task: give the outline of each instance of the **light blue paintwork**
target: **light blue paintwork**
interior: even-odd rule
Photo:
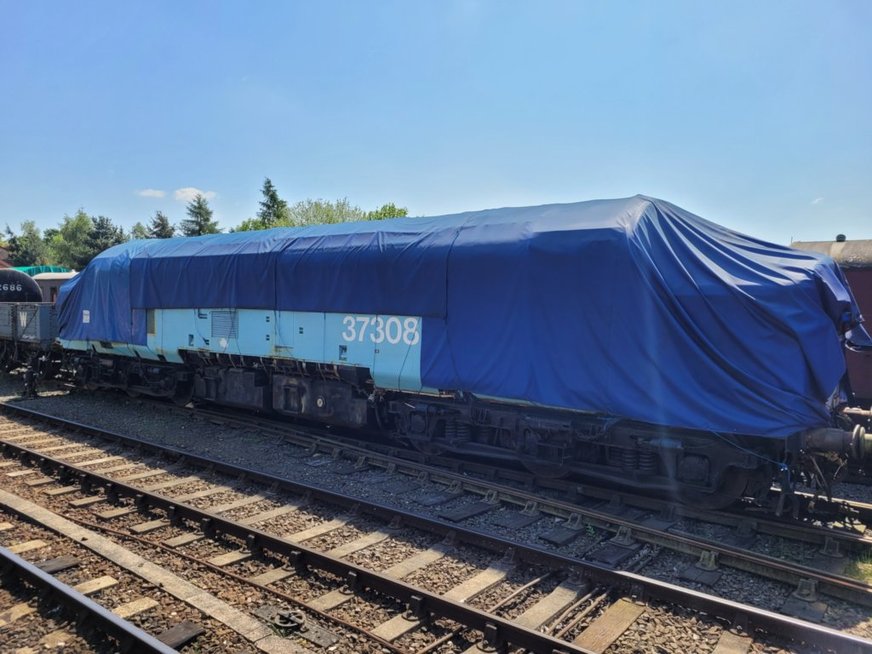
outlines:
[[[380,388],[413,391],[423,391],[420,375],[422,321],[417,317],[307,312],[283,312],[242,309],[235,310],[236,338],[213,334],[213,312],[222,312],[226,318],[228,309],[169,309],[154,311],[154,333],[147,334],[147,347],[115,342],[106,348],[100,342],[60,340],[65,349],[88,350],[92,347],[99,353],[156,360],[162,355],[167,362],[181,363],[180,350],[198,351],[281,359],[294,359],[311,362],[364,367],[370,370],[376,385]],[[390,343],[383,330],[389,320],[392,328],[390,332],[391,340],[396,341],[398,333],[408,338]],[[398,320],[400,325],[415,325],[416,333],[396,329]],[[349,319],[354,323],[354,338],[350,338]]]

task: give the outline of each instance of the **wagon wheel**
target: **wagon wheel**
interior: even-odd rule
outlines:
[[[415,449],[423,454],[430,456],[442,456],[446,451],[444,447],[430,441],[425,441],[417,439],[413,439],[409,441]]]

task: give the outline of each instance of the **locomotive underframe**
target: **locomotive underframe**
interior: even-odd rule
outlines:
[[[698,504],[720,505],[744,494],[758,494],[768,487],[773,474],[769,462],[782,446],[782,442],[740,437],[711,438],[711,434],[663,428],[607,416],[528,406],[514,406],[460,395],[452,398],[404,397],[390,401],[387,405],[398,435],[422,450],[433,452],[448,452],[519,461],[535,473],[545,476],[561,476],[572,473],[610,483],[618,482],[636,489],[676,495]]]
[[[195,351],[182,351],[183,365],[85,352],[71,355],[68,364],[84,386],[122,388],[132,395],[142,393],[186,403],[192,399],[359,429],[379,430],[428,452],[447,452],[520,462],[540,475],[561,476],[573,472],[591,478],[639,489],[675,495],[697,504],[722,505],[742,495],[764,492],[775,472],[770,463],[784,454],[784,441],[735,437],[712,438],[711,434],[662,428],[607,416],[485,400],[463,393],[416,394],[375,389],[367,369],[289,360],[270,359]]]

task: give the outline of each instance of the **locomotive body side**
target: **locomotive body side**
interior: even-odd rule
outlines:
[[[515,460],[545,475],[577,472],[647,490],[676,493],[694,504],[722,505],[743,494],[764,493],[779,471],[801,471],[816,450],[863,458],[869,448],[865,436],[835,430],[825,404],[844,373],[840,334],[860,321],[852,296],[829,260],[737,235],[660,201],[640,198],[490,211],[454,216],[124,244],[101,254],[60,294],[60,339],[80,383],[172,398],[181,403],[196,399],[362,429],[377,429],[427,451],[447,451]]]

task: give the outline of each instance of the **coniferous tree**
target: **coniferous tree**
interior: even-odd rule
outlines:
[[[187,212],[188,218],[181,221],[179,228],[185,236],[195,236],[218,233],[221,231],[217,222],[213,220],[213,212],[204,196],[199,193],[187,206]]]
[[[162,211],[157,211],[148,228],[148,238],[162,239],[171,238],[175,235],[175,228],[170,222],[167,216]]]
[[[262,189],[263,200],[259,202],[260,208],[257,213],[257,218],[264,229],[273,227],[279,225],[287,225],[290,221],[290,213],[288,205],[286,201],[279,197],[277,190],[271,180],[267,177],[264,182]]]
[[[126,241],[126,237],[123,228],[114,224],[108,217],[102,216],[92,217],[93,229],[89,232],[87,241],[91,258],[113,246]]]
[[[136,222],[133,226],[130,231],[130,240],[139,240],[148,239],[149,237],[148,229],[140,222]]]

